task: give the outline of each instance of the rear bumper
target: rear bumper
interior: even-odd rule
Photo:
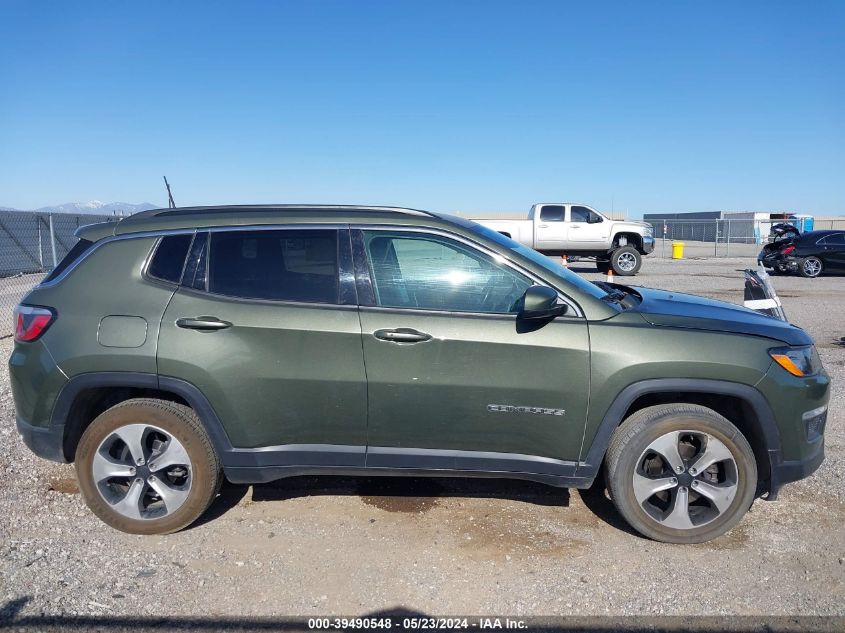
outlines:
[[[64,425],[52,425],[48,427],[33,426],[17,415],[16,422],[17,430],[26,446],[34,453],[40,457],[50,460],[65,463],[66,461],[63,449]]]
[[[785,256],[778,252],[773,253],[769,253],[764,250],[758,254],[758,260],[764,267],[773,268],[778,268],[792,272],[798,271],[799,258],[789,256]]]

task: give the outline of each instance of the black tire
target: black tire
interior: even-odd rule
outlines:
[[[613,251],[610,256],[610,265],[616,275],[623,276],[631,276],[636,274],[642,266],[642,257],[635,247],[631,246],[622,246]]]
[[[822,272],[824,268],[824,265],[821,259],[815,256],[811,256],[802,259],[799,264],[799,271],[802,277],[809,278],[814,278],[819,276]]]
[[[124,532],[135,534],[165,534],[177,531],[191,524],[206,511],[214,499],[222,483],[222,474],[219,459],[200,421],[192,409],[176,403],[155,399],[138,398],[125,401],[103,412],[85,430],[76,449],[75,466],[81,494],[88,507],[109,526]],[[131,518],[118,511],[104,497],[124,483],[122,478],[95,481],[94,462],[98,449],[103,452],[107,442],[125,446],[123,462],[118,466],[125,468],[133,463],[133,453],[116,432],[131,427],[128,425],[144,425],[148,427],[138,436],[140,445],[158,442],[165,447],[157,454],[154,449],[148,455],[148,463],[131,468],[131,475],[125,477],[128,487],[132,481],[141,482],[141,477],[159,479],[171,477],[172,468],[153,471],[156,454],[159,459],[175,440],[189,461],[181,485],[179,504],[171,513],[162,499],[159,504],[155,504],[156,491],[143,483],[140,504],[150,517]],[[163,516],[155,516],[155,512],[147,509],[160,505]],[[103,481],[108,481],[104,494]],[[161,436],[168,441],[161,443]],[[125,494],[128,499],[130,487]]]
[[[596,267],[599,273],[606,274],[610,271],[610,261],[608,260],[596,259]]]
[[[731,422],[711,409],[693,404],[655,405],[638,411],[621,424],[612,436],[606,457],[605,473],[607,486],[614,504],[620,513],[635,530],[647,537],[658,541],[684,544],[705,542],[723,534],[737,525],[753,502],[757,485],[757,469],[753,451],[747,440]],[[654,453],[647,452],[657,443],[674,435],[679,439],[681,448],[686,448],[683,439],[705,439],[703,446],[729,450],[731,460],[718,461],[693,477],[689,470],[702,452],[696,453],[686,460],[679,450],[685,471],[676,473],[665,459],[660,460],[665,472],[649,472],[654,466]],[[655,481],[676,479],[679,483],[673,488],[661,490],[641,503],[635,492],[635,478],[645,482],[653,477]],[[695,490],[713,490],[710,481],[734,493],[730,500],[722,500],[723,511]],[[680,499],[689,499],[689,504],[681,504],[680,508],[687,508],[688,527],[680,528],[668,525]],[[716,483],[719,476],[724,476],[724,482]]]

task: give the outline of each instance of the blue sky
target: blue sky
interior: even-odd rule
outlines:
[[[168,175],[178,204],[290,202],[391,204],[445,211],[521,210],[538,201],[577,200],[605,209],[628,209],[633,217],[645,212],[727,209],[787,209],[824,215],[845,212],[845,2],[365,2],[40,2],[0,0],[0,205],[27,208],[88,199],[165,204],[161,175]]]

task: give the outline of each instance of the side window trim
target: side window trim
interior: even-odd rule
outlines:
[[[363,229],[355,227],[350,229],[350,235],[352,246],[354,273],[358,302],[359,306],[376,307],[375,294],[373,282],[371,275],[363,234]]]
[[[198,231],[195,235],[188,253],[180,284],[183,287],[187,287],[204,292],[207,290],[207,273],[208,231]],[[195,286],[200,265],[202,265],[203,271],[201,279],[203,284],[202,289]]]
[[[365,225],[350,225],[350,233],[352,241],[356,285],[360,307],[375,308],[379,310],[398,312],[417,312],[431,314],[441,314],[475,316],[481,316],[493,318],[517,318],[515,313],[459,312],[426,308],[419,308],[380,306],[376,301],[363,235],[364,230],[395,232],[407,232],[441,236],[455,241],[489,258],[502,257],[499,253],[493,252],[481,245],[460,235],[437,228],[421,226]],[[583,318],[583,313],[577,304],[566,296],[559,290],[551,286],[545,281],[506,258],[501,264],[527,277],[536,285],[551,287],[557,292],[559,300],[569,306],[569,311],[562,318]]]
[[[339,295],[338,299],[340,305],[358,306],[358,295],[356,283],[356,275],[353,260],[353,246],[351,232],[347,227],[338,230],[337,241],[338,247],[337,260],[338,264],[339,286]]]

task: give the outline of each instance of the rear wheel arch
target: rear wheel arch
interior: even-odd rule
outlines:
[[[606,412],[590,446],[585,446],[586,455],[581,461],[597,475],[606,453],[613,433],[623,422],[638,411],[659,404],[694,404],[707,407],[726,418],[737,427],[752,447],[757,464],[758,478],[758,495],[769,491],[772,460],[780,451],[780,436],[770,407],[762,394],[751,386],[727,381],[682,379],[655,379],[632,384],[621,391]]]
[[[232,450],[232,446],[216,414],[203,394],[197,387],[183,380],[144,373],[130,372],[99,372],[78,375],[70,379],[60,393],[53,410],[51,425],[63,425],[63,454],[66,461],[72,462],[81,436],[96,417],[113,406],[135,398],[151,398],[187,406],[195,412],[209,436],[216,451],[221,457],[227,452]]]

